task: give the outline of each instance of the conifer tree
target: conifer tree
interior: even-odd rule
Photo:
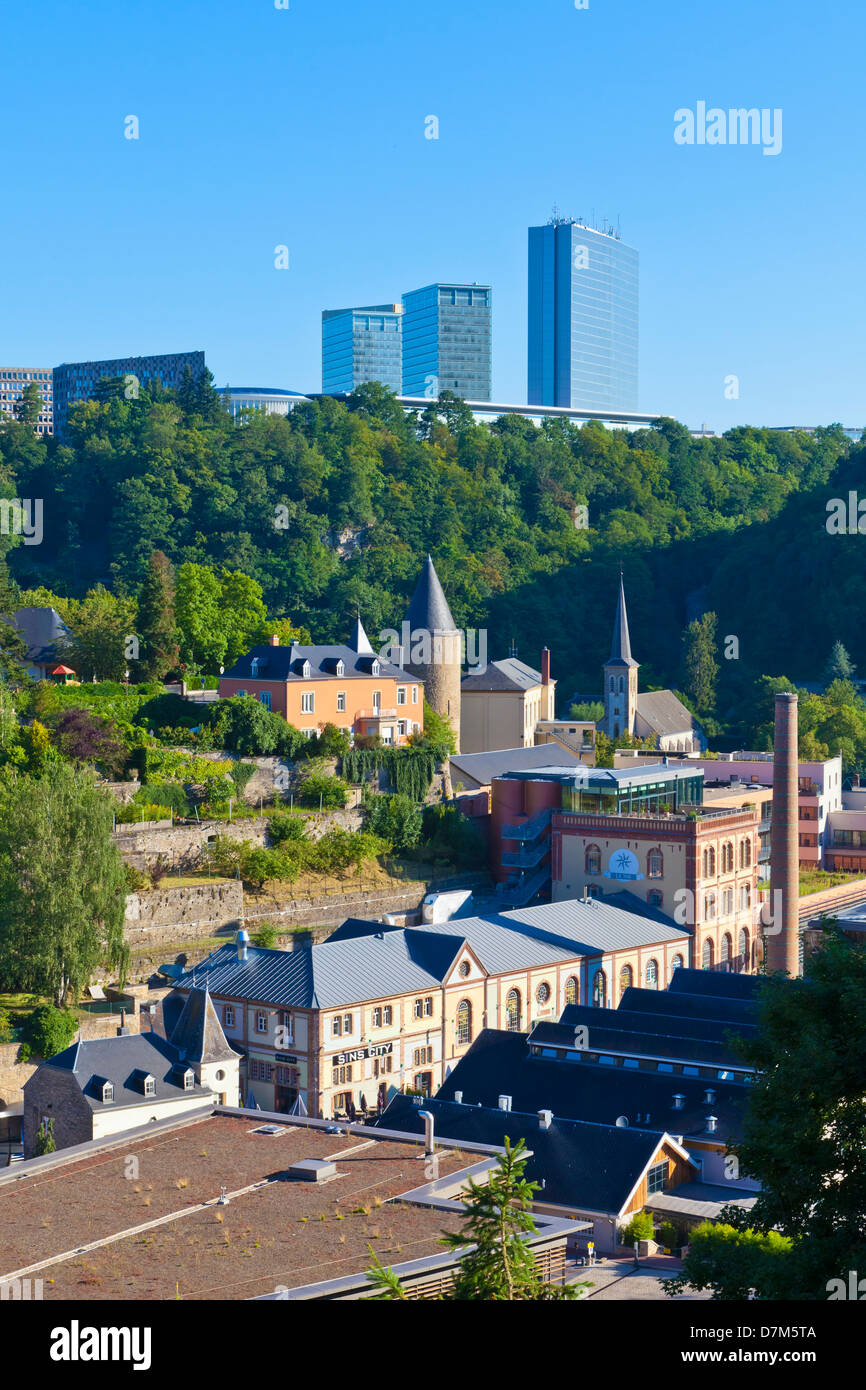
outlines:
[[[165,554],[156,549],[151,555],[138,600],[138,626],[139,655],[136,665],[136,672],[142,680],[161,680],[178,665],[179,655],[175,615],[175,585],[173,568]]]

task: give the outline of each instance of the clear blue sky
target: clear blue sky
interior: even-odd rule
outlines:
[[[0,203],[0,364],[41,366],[71,360],[204,348],[218,384],[320,388],[320,309],[388,300],[435,279],[489,281],[494,286],[494,399],[526,400],[526,228],[551,212],[620,219],[623,235],[641,254],[641,407],[721,429],[736,423],[866,423],[866,356],[864,352],[863,7],[790,0],[733,0],[711,6],[690,0],[591,0],[584,11],[563,0],[297,0],[284,11],[269,0],[36,0],[0,0],[0,113],[4,135]],[[775,158],[752,146],[677,146],[673,112],[700,102],[719,107],[783,108],[783,149]],[[274,269],[274,246],[290,246],[290,270]],[[439,116],[440,139],[424,139],[425,116]],[[123,138],[128,114],[140,118],[140,140]],[[739,377],[739,400],[724,399],[727,375]]]

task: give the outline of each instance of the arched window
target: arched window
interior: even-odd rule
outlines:
[[[681,954],[678,953],[674,955],[671,964],[671,975],[676,970],[683,967],[684,962]]]
[[[631,965],[625,965],[621,968],[620,975],[620,988],[621,994],[633,984],[633,973]]]
[[[725,933],[722,938],[720,953],[720,962],[729,968],[731,959],[732,949],[732,942],[730,934]]]
[[[658,977],[658,965],[656,959],[652,959],[647,963],[646,970],[646,987],[650,989],[657,989],[659,984]]]
[[[621,675],[619,678],[619,683],[618,687],[619,693],[624,693],[624,679]]]
[[[715,849],[712,847],[705,847],[703,854],[703,873],[704,877],[711,877],[715,876],[716,870],[716,860]]]
[[[731,872],[734,868],[734,847],[732,842],[727,842],[723,845],[722,852],[722,872]]]
[[[464,999],[458,1004],[456,1018],[456,1041],[459,1046],[470,1043],[472,1039],[472,1010],[470,1001]]]
[[[654,848],[649,851],[647,858],[647,872],[649,878],[661,878],[663,875],[663,856],[660,848]]]
[[[564,1001],[566,1005],[573,1004],[577,1004],[579,999],[579,987],[576,977],[571,976],[565,982]]]
[[[744,910],[749,908],[751,904],[751,889],[749,884],[742,884],[740,887],[740,909]]]
[[[751,842],[749,838],[745,838],[740,841],[740,868],[747,868],[751,866]]]
[[[506,997],[506,1030],[511,1031],[519,1031],[521,1019],[521,996],[519,990],[511,989]]]
[[[702,969],[712,969],[714,960],[714,950],[712,941],[709,937],[704,941],[702,953]]]
[[[615,676],[610,676],[609,689],[612,694],[615,690]]]
[[[620,733],[620,728],[618,723],[614,725],[613,734],[614,738],[618,737]]]
[[[655,908],[661,908],[663,904],[663,894],[657,890],[652,890],[648,896],[648,905]]]
[[[587,847],[585,854],[585,871],[590,874],[598,874],[601,870],[601,853],[600,848],[596,845],[591,845]]]
[[[593,981],[593,1005],[597,1007],[604,1007],[606,1003],[607,993],[607,985],[605,973],[602,969],[598,969],[595,974]]]
[[[716,894],[712,892],[705,895],[705,916],[707,920],[713,920],[716,916]]]
[[[740,928],[738,935],[738,959],[739,968],[745,971],[749,970],[750,961],[749,956],[749,934],[746,929]]]

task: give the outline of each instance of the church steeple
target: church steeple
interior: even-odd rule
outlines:
[[[610,656],[607,665],[636,666],[640,665],[632,658],[626,605],[622,572],[621,571],[617,610],[615,619]]]
[[[610,656],[604,667],[604,718],[602,725],[605,734],[612,739],[628,734],[634,734],[638,694],[638,662],[632,658],[623,579],[621,574]]]

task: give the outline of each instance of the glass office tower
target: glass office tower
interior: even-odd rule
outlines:
[[[322,392],[327,393],[351,392],[365,382],[378,381],[399,395],[401,391],[401,323],[403,311],[401,305],[385,304],[322,312]]]
[[[638,409],[638,306],[639,256],[637,250],[624,244],[613,231],[592,229],[572,219],[553,218],[548,224],[529,228],[528,403],[577,408],[634,411]]]
[[[406,396],[435,398],[444,390],[449,390],[467,400],[490,401],[492,393],[492,293],[490,285],[437,283],[403,295],[403,351],[402,394]]]
[[[204,351],[192,351],[176,353],[62,364],[53,369],[54,404],[54,433],[60,440],[64,438],[70,406],[77,401],[93,399],[99,381],[106,378],[134,377],[140,388],[145,389],[148,381],[159,381],[165,388],[180,388],[188,366],[195,382],[199,381],[206,371]],[[131,391],[139,388],[130,384]]]

